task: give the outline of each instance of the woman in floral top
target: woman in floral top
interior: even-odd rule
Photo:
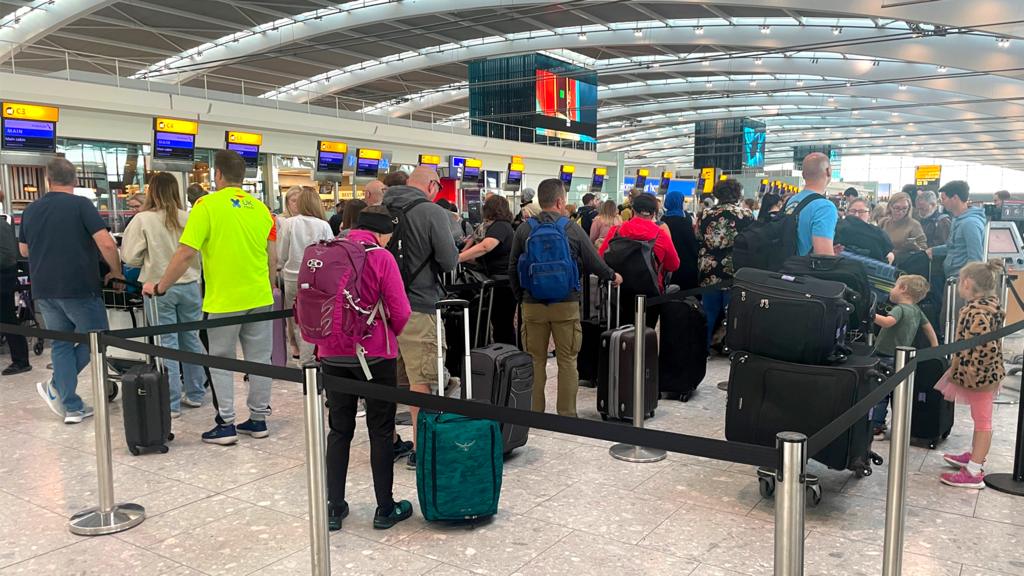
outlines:
[[[753,213],[739,203],[743,193],[742,185],[734,179],[718,182],[713,192],[718,201],[718,205],[703,212],[699,220],[698,234],[701,244],[699,255],[700,286],[708,286],[732,279],[734,271],[732,259],[733,247],[736,236],[753,222]],[[702,300],[707,319],[707,342],[710,351],[712,337],[718,324],[719,315],[723,316],[729,302],[729,290],[725,289],[703,295]]]

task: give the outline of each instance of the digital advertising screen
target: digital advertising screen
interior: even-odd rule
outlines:
[[[743,163],[745,167],[754,167],[759,168],[763,167],[765,162],[766,136],[765,125],[762,123],[757,123],[752,122],[744,122],[743,129]]]
[[[538,134],[585,142],[596,142],[597,114],[597,86],[566,75],[557,74],[548,70],[537,70],[535,90],[536,98],[536,112],[535,127]]]
[[[155,132],[153,152],[153,158],[158,159],[178,160],[194,162],[195,135],[191,134],[187,134],[164,132]]]
[[[56,131],[54,122],[50,122],[4,118],[2,122],[3,138],[1,147],[6,150],[38,152],[55,152],[56,146]]]
[[[259,146],[249,144],[227,143],[227,149],[237,152],[244,160],[247,168],[255,168],[258,166]]]

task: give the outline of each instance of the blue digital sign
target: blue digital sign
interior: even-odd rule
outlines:
[[[762,124],[760,127],[756,126],[743,126],[744,159],[743,165],[749,167],[763,167],[765,162],[766,133]]]
[[[155,132],[154,154],[154,158],[175,160],[194,161],[195,136],[190,134],[183,134],[164,132]]]
[[[259,146],[246,144],[228,143],[226,149],[237,152],[242,157],[246,164],[247,168],[256,168],[258,164]]]
[[[356,165],[356,176],[373,177],[377,177],[380,167],[380,159],[358,158]]]
[[[51,122],[10,119],[3,119],[3,133],[2,148],[8,150],[46,152],[54,152],[56,147],[55,128],[55,123]]]
[[[335,152],[319,151],[317,161],[317,172],[327,172],[341,174],[343,170],[345,157],[345,153]]]

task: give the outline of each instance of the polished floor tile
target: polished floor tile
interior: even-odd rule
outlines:
[[[23,575],[32,576],[58,574],[73,574],[77,576],[148,575],[200,576],[200,574],[168,558],[129,544],[112,537],[107,536],[85,539],[72,545],[50,553],[37,556],[27,561],[0,569],[0,575],[5,576]]]
[[[583,484],[576,484],[530,510],[527,516],[574,529],[580,530],[629,544],[636,544],[680,507],[677,503],[607,486],[593,485],[585,488]]]
[[[581,532],[574,532],[516,571],[516,576],[558,576],[569,574],[580,576],[603,576],[611,574],[619,576],[672,576],[689,574],[696,566],[696,562],[659,552]]]

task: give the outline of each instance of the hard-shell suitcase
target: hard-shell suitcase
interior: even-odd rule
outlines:
[[[876,357],[852,356],[843,364],[832,366],[821,366],[787,363],[743,352],[737,352],[732,355],[728,393],[725,435],[728,440],[774,447],[778,432],[788,431],[799,432],[811,437],[884,382],[886,369]],[[872,474],[872,464],[881,465],[881,459],[870,451],[872,437],[869,420],[866,416],[825,448],[810,457],[833,469],[851,470],[859,477]]]
[[[597,395],[597,408],[603,420],[611,419],[633,420],[635,331],[633,325],[626,325],[603,333],[599,363]],[[645,328],[644,396],[645,400],[644,413],[646,418],[653,418],[658,402],[658,344],[656,331],[651,328]]]
[[[122,407],[126,441],[129,451],[134,455],[151,451],[165,453],[169,450],[166,443],[174,438],[171,427],[169,381],[161,359],[154,357],[146,363],[132,367],[122,377]],[[151,307],[149,316],[155,325],[157,321],[156,298],[148,298]]]
[[[816,365],[841,362],[850,353],[844,342],[852,306],[845,299],[847,288],[842,283],[801,276],[744,268],[735,273],[728,313],[727,344],[730,350],[747,352],[782,361]]]
[[[472,380],[475,384],[472,397],[499,406],[530,410],[532,406],[533,384],[533,365],[531,356],[515,347],[506,344],[496,343],[480,348],[473,349],[471,353]],[[500,424],[505,455],[527,443],[529,427],[504,423]]]
[[[845,298],[854,309],[850,316],[849,327],[850,332],[856,331],[856,337],[849,335],[852,340],[861,340],[871,329],[871,315],[877,299],[862,263],[858,261],[834,256],[810,255],[806,256],[794,256],[787,259],[782,268],[782,273],[805,276],[842,283],[848,288]]]
[[[920,361],[915,371],[914,386],[914,398],[912,406],[911,437],[927,441],[929,448],[933,449],[950,434],[954,421],[954,404],[946,400],[934,387],[948,368],[948,362],[944,357]]]
[[[706,318],[700,303],[695,297],[689,297],[684,300],[666,302],[660,305],[660,340],[664,343],[659,350],[658,361],[658,386],[662,397],[677,398],[684,402],[688,401],[693,392],[705,377],[707,365],[706,328]]]
[[[497,514],[503,472],[503,447],[502,432],[498,422],[467,417],[458,414],[421,410],[418,417],[417,436],[417,489],[421,513],[427,521],[469,520]],[[464,371],[465,376],[463,389],[467,398],[473,398],[469,327],[469,302],[462,300],[441,300],[436,305],[436,318],[438,333],[437,349],[438,393],[444,395],[443,369],[444,359],[441,338],[443,309],[450,307],[461,308],[465,335]]]

